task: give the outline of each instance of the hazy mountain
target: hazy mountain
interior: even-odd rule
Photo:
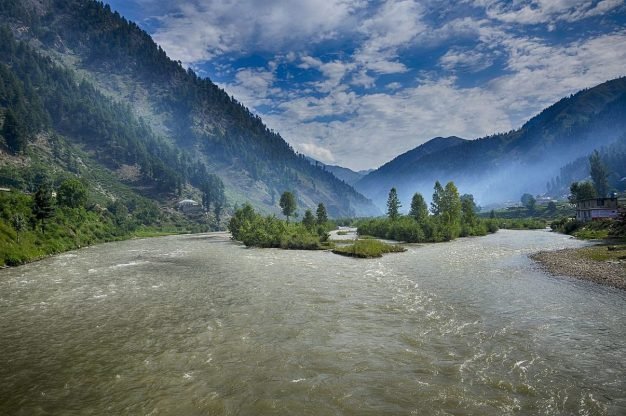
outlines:
[[[331,173],[337,178],[342,181],[352,186],[361,179],[365,176],[373,171],[374,169],[363,170],[359,171],[355,171],[341,166],[335,165],[329,165],[309,157],[306,158],[314,165],[318,166],[327,171]]]
[[[609,145],[626,132],[626,78],[619,78],[564,98],[524,124],[521,129],[473,140],[447,142],[445,138],[429,142],[393,160],[354,184],[357,189],[374,200],[379,206],[383,208],[389,188],[396,186],[406,208],[413,193],[420,192],[429,200],[434,183],[436,179],[443,183],[453,179],[462,193],[473,193],[480,204],[519,199],[520,195],[526,191],[534,194],[546,192],[546,183],[556,176],[562,166],[582,156],[586,156],[594,149]],[[425,153],[424,149],[441,143],[453,145]]]
[[[364,189],[369,191],[376,188],[380,191],[375,196],[378,200],[386,198],[387,192],[396,185],[398,178],[411,173],[418,165],[421,159],[424,157],[458,145],[465,142],[464,139],[454,136],[448,137],[436,137],[421,145],[398,156],[380,167],[366,175],[353,185],[358,189]]]
[[[5,25],[15,41],[9,39],[0,61],[4,66],[3,76],[16,79],[17,90],[27,90],[29,97],[25,105],[38,104],[43,122],[29,132],[26,152],[35,151],[32,144],[39,139],[42,148],[52,148],[52,136],[56,135],[70,153],[81,149],[89,160],[101,166],[138,192],[163,202],[174,200],[186,189],[191,192],[205,182],[205,175],[216,174],[224,183],[229,204],[250,201],[264,211],[278,211],[277,201],[284,190],[295,191],[301,208],[314,207],[320,202],[325,203],[331,216],[376,214],[377,210],[370,201],[328,172],[312,165],[299,155],[275,132],[267,128],[261,119],[209,80],[201,78],[170,59],[149,35],[102,3],[88,0],[7,0],[0,3],[0,26]],[[6,112],[14,105],[10,96],[0,97],[0,115]],[[26,61],[19,57],[28,54]]]

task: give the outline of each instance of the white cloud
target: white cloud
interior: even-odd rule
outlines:
[[[323,147],[317,145],[313,143],[302,143],[297,146],[301,152],[315,159],[324,163],[334,163],[335,159],[331,151]]]
[[[485,69],[489,67],[493,64],[493,60],[490,55],[477,49],[465,50],[458,48],[450,48],[439,60],[439,64],[445,69],[450,71],[471,72],[477,72]]]
[[[603,14],[615,9],[624,4],[623,0],[603,0],[598,2],[590,0],[527,0],[519,1],[489,0],[476,0],[473,4],[486,8],[486,13],[490,18],[509,23],[520,24],[534,24],[549,23],[557,21],[562,21],[571,22],[594,16]]]
[[[367,5],[363,0],[302,0],[294,1],[268,0],[261,2],[253,0],[224,1],[220,0],[183,0],[167,5],[170,9],[167,14],[159,17],[160,27],[153,36],[172,58],[188,63],[207,60],[215,56],[230,52],[248,53],[252,51],[281,52],[288,48],[295,49],[327,39],[335,38],[346,32],[351,32],[355,26],[355,14]]]

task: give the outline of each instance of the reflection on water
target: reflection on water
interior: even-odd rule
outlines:
[[[495,235],[432,245],[410,246],[409,252],[372,260],[358,260],[321,252],[245,249],[221,235],[179,236],[108,244],[77,251],[15,269],[0,270],[0,414],[17,415],[141,414],[162,415],[254,414],[494,414],[626,414],[626,313],[624,292],[579,281],[545,276],[526,256],[539,249],[579,246],[580,242],[547,232],[501,231]]]

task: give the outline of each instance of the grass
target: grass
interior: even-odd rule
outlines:
[[[602,245],[590,247],[585,248],[580,250],[581,257],[582,256],[595,261],[599,261],[603,262],[608,261],[615,261],[626,260],[626,244],[621,244],[617,245],[609,245],[611,246]]]
[[[375,258],[382,257],[383,254],[395,252],[403,252],[407,249],[399,245],[388,244],[377,240],[357,240],[353,244],[336,248],[332,250],[333,253],[350,257],[365,258]]]

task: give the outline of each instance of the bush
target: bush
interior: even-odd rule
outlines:
[[[368,240],[358,240],[353,244],[333,249],[333,253],[351,257],[366,258],[372,258],[381,257],[384,253],[399,252],[403,252],[407,250],[402,246],[389,244],[376,240],[366,239]]]

